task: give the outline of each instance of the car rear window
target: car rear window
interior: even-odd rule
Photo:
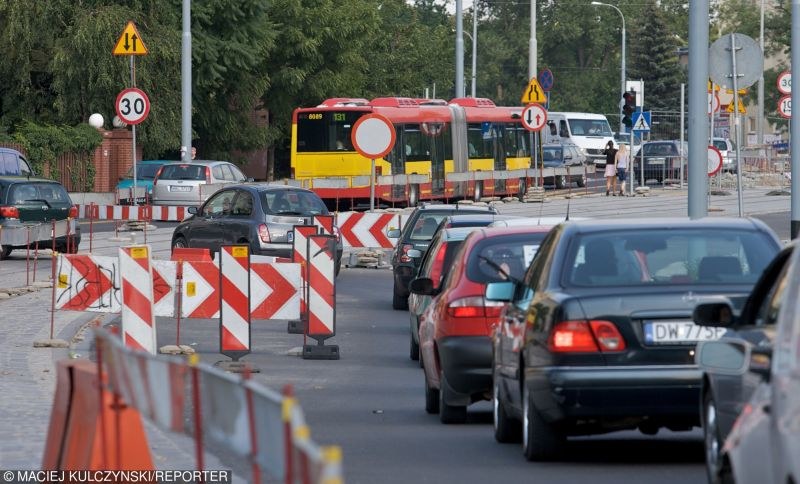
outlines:
[[[634,286],[690,284],[695,285],[724,285],[737,284],[754,285],[766,266],[780,248],[773,240],[761,232],[725,229],[704,229],[663,230],[605,232],[580,236],[571,243],[564,270],[565,283],[569,286]]]
[[[54,183],[42,182],[32,182],[30,183],[20,183],[11,185],[8,190],[8,203],[13,204],[24,204],[28,202],[36,202],[45,201],[49,204],[54,205],[59,205],[72,204],[68,194],[62,185]]]
[[[164,165],[161,173],[158,178],[161,180],[206,180],[206,165],[178,164],[180,165]]]
[[[159,168],[163,165],[153,164],[137,164],[137,179],[154,179],[155,175]],[[133,178],[133,167],[131,167],[126,174],[126,178]]]
[[[519,234],[490,237],[475,245],[470,252],[467,264],[467,278],[475,282],[484,283],[503,281],[507,278],[496,267],[500,267],[517,280],[521,280],[525,271],[530,264],[546,234],[545,232],[537,233]]]
[[[661,156],[676,155],[678,154],[676,146],[670,143],[655,143],[653,144],[646,144],[643,149],[645,156],[652,156],[650,155]]]
[[[276,190],[261,192],[262,206],[266,215],[304,215],[327,214],[329,213],[324,203],[317,195],[312,192],[297,190]]]
[[[421,212],[414,225],[409,236],[409,240],[422,241],[431,240],[436,231],[436,230],[440,223],[449,214],[445,213],[431,213]]]

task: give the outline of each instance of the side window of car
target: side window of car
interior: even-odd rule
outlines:
[[[204,207],[203,212],[203,216],[220,216],[231,213],[233,200],[235,193],[229,190],[226,190],[213,195],[208,201]]]
[[[0,164],[0,175],[16,175],[18,171],[17,168],[17,163],[16,156],[12,153],[2,153],[2,164]]]
[[[232,173],[233,179],[233,180],[238,182],[245,181],[247,178],[236,166],[232,165],[227,165],[230,169]]]
[[[248,192],[243,190],[239,190],[236,198],[234,202],[233,211],[233,215],[238,216],[249,216],[252,214],[253,204],[253,199],[252,195]]]
[[[20,156],[18,157],[19,165],[19,171],[20,175],[27,176],[33,174],[33,170],[27,160],[24,157]]]
[[[222,167],[222,165],[216,165],[212,167],[212,174],[214,179],[213,182],[215,182],[225,180],[225,173]]]

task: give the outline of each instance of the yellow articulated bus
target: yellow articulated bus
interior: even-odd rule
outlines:
[[[451,101],[394,97],[384,97],[371,100],[352,98],[331,98],[312,108],[297,108],[293,114],[291,140],[291,166],[292,178],[311,188],[332,207],[341,208],[362,204],[369,201],[371,160],[359,155],[350,142],[352,127],[360,117],[370,113],[380,113],[393,123],[396,133],[396,141],[392,151],[383,158],[376,160],[376,200],[385,203],[414,206],[422,200],[450,200],[488,196],[519,195],[527,189],[527,181],[524,172],[508,172],[530,168],[530,134],[521,124],[522,107],[497,107],[490,99],[474,98],[458,98]]]

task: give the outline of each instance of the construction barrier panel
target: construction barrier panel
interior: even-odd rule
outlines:
[[[300,317],[298,321],[289,321],[288,332],[294,334],[304,334],[306,329],[308,318],[307,308],[308,290],[307,276],[308,254],[308,237],[316,234],[318,229],[313,225],[295,225],[293,231],[293,246],[292,259],[294,263],[300,264],[301,281],[300,300]]]
[[[396,243],[396,239],[389,239],[386,234],[390,227],[402,227],[402,218],[400,214],[359,212],[346,212],[338,214],[337,221],[343,247],[362,247],[392,249]]]
[[[325,340],[335,335],[335,272],[336,238],[331,235],[317,234],[308,237],[308,262],[307,266],[308,296],[307,304],[308,310],[307,337],[317,340],[317,345],[304,344],[303,351],[303,359],[339,359],[338,345],[324,345]]]
[[[156,325],[154,309],[153,274],[151,267],[151,251],[149,246],[131,246],[119,248],[119,259],[122,303],[121,308],[122,336],[125,344],[134,348],[156,354]]]
[[[214,452],[229,469],[239,462],[248,465],[252,473],[248,482],[281,481],[287,484],[329,484],[342,482],[341,451],[337,446],[321,447],[312,440],[301,408],[288,387],[281,394],[258,384],[246,375],[242,377],[232,375],[209,365],[165,356],[157,356],[125,347],[117,337],[102,329],[96,329],[94,333],[98,360],[97,366],[110,392],[119,404],[147,418],[164,430],[183,433],[194,440],[198,470],[204,470],[204,451]],[[57,399],[54,404],[44,464],[58,462],[61,423],[66,406]],[[98,449],[110,452],[119,442],[112,436]],[[57,398],[65,392],[61,376],[65,371],[59,370],[59,385],[56,392]],[[91,391],[86,391],[86,397],[98,401],[97,386]],[[134,444],[140,441],[137,433],[132,433]],[[145,461],[138,469],[150,469]],[[85,366],[96,366],[87,362],[80,362]],[[138,451],[137,456],[150,454]]]
[[[250,265],[249,248],[245,246],[221,246],[220,251],[219,269],[220,275],[220,353],[236,361],[250,353],[251,328],[250,319]]]

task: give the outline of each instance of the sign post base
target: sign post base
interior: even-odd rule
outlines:
[[[339,348],[338,345],[325,345],[320,343],[316,345],[304,345],[303,348],[302,359],[320,360],[340,360]]]

